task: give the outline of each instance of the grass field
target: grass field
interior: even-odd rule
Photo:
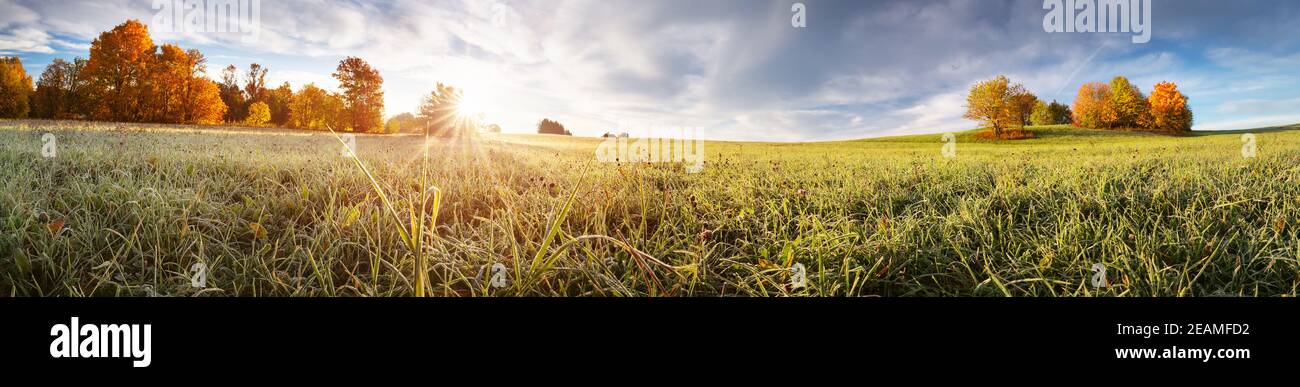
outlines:
[[[422,163],[423,136],[358,136],[358,154],[396,210],[389,211],[360,167],[339,153],[340,141],[325,133],[0,120],[0,291],[11,296],[398,296],[417,295],[417,267],[427,268],[427,294],[458,296],[1295,296],[1300,278],[1300,126],[1256,130],[1258,157],[1242,157],[1242,132],[1202,133],[1179,137],[1055,127],[1033,128],[1038,139],[999,143],[975,140],[971,133],[958,134],[956,158],[942,158],[940,135],[801,144],[709,142],[705,148],[707,164],[701,173],[687,175],[679,164],[612,164],[595,162],[596,139],[527,135],[487,135],[474,141],[434,141],[427,164]],[[42,158],[42,134],[56,134],[58,156]],[[489,286],[493,265],[501,263],[508,273],[505,287]],[[1094,263],[1104,264],[1108,286],[1092,287]],[[806,286],[792,286],[794,264],[806,267]],[[192,286],[196,262],[206,266],[204,287]],[[441,201],[425,200],[422,178],[437,188]],[[420,228],[410,225],[414,207],[428,215]],[[403,232],[421,240],[416,249],[403,242]]]

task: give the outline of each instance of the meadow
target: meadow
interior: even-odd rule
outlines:
[[[1036,139],[994,142],[958,133],[955,158],[944,158],[940,134],[819,143],[706,143],[704,171],[691,174],[680,164],[597,163],[593,153],[601,139],[535,135],[485,134],[471,140],[429,140],[421,136],[357,135],[357,160],[340,154],[340,140],[323,132],[45,121],[0,121],[0,295],[16,296],[664,296],[1295,296],[1300,280],[1300,126],[1171,136],[1062,127],[1031,127]],[[1256,134],[1257,157],[1243,158],[1243,132]],[[55,134],[58,155],[42,157],[43,134]],[[1103,286],[1093,286],[1095,263],[1106,267]],[[504,266],[506,282],[493,284],[495,264]],[[796,264],[807,270],[801,287],[794,284]],[[203,286],[195,286],[196,264],[202,265]]]

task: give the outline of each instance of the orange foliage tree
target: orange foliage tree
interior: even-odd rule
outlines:
[[[156,49],[145,25],[136,20],[129,20],[111,30],[103,33],[93,41],[90,50],[90,57],[82,75],[87,78],[90,98],[92,99],[91,116],[96,119],[129,122],[141,121],[146,112],[142,107],[148,85],[148,70]]]
[[[1188,105],[1187,98],[1177,90],[1177,85],[1170,82],[1161,82],[1156,84],[1149,98],[1151,122],[1151,129],[1164,132],[1179,133],[1190,131],[1193,121],[1193,115]]]
[[[333,75],[340,83],[347,122],[353,132],[383,132],[383,93],[382,88],[383,80],[378,71],[374,69],[365,61],[356,57],[348,57],[340,63]]]
[[[1071,109],[1075,126],[1086,128],[1102,128],[1108,123],[1114,121],[1114,112],[1109,108],[1110,90],[1108,85],[1094,82],[1085,84],[1081,86]]]
[[[104,33],[92,42],[89,59],[77,75],[84,83],[88,114],[91,118],[124,122],[145,122],[211,124],[219,122],[219,116],[227,110],[215,88],[206,77],[206,59],[196,50],[187,51],[176,45],[164,45],[160,50],[154,44],[145,25],[136,20],[130,20]]]

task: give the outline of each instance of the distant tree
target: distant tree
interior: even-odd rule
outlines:
[[[403,113],[391,118],[387,123],[385,133],[400,133],[404,132],[419,133],[423,133],[423,125],[422,120],[410,113]]]
[[[254,102],[249,107],[249,113],[245,120],[245,124],[251,126],[264,126],[271,121],[271,112],[269,106],[264,102]]]
[[[44,70],[36,84],[32,107],[31,116],[39,118],[53,119],[58,118],[71,118],[70,94],[76,78],[74,72],[79,70],[73,68],[74,64],[56,57]]]
[[[257,63],[251,63],[246,76],[246,82],[243,89],[246,102],[251,107],[252,104],[259,102],[266,102],[269,98],[269,92],[265,85],[265,80],[268,70],[264,67]]]
[[[187,105],[187,123],[202,125],[212,125],[222,123],[226,113],[227,107],[220,97],[220,89],[218,84],[205,77],[194,77],[189,80],[191,84],[190,88],[193,95]]]
[[[346,116],[353,131],[362,132],[369,132],[383,129],[383,79],[378,72],[362,59],[355,57],[349,57],[341,62],[333,75],[340,83]]]
[[[539,134],[568,135],[572,135],[560,122],[548,119],[544,119],[539,122],[537,128]]]
[[[1072,118],[1075,126],[1095,129],[1104,128],[1106,124],[1113,121],[1114,114],[1110,109],[1108,105],[1110,90],[1108,85],[1094,82],[1081,85],[1072,107]]]
[[[27,118],[30,112],[31,98],[34,92],[32,78],[28,75],[23,67],[20,59],[16,57],[0,57],[0,118]]]
[[[271,119],[270,123],[276,126],[287,126],[290,118],[291,103],[294,94],[289,83],[285,82],[278,88],[270,90],[268,93],[267,103],[271,111]]]
[[[1066,105],[1057,102],[1054,99],[1047,107],[1052,124],[1070,124],[1072,120],[1071,114],[1072,115],[1070,108]]]
[[[1034,107],[1041,102],[1035,95],[1027,91],[1017,95],[1012,98],[1012,112],[1017,118],[1018,126],[1030,125],[1031,117]]]
[[[1140,128],[1148,126],[1150,120],[1148,103],[1143,93],[1124,76],[1115,76],[1110,83],[1106,109],[1114,114],[1108,116],[1109,120],[1103,120],[1103,126],[1110,128]]]
[[[967,98],[967,111],[963,117],[978,121],[991,129],[995,138],[1002,138],[1004,131],[1021,127],[1032,110],[1033,103],[1036,99],[1019,84],[1012,85],[1007,77],[999,76],[992,79],[980,82],[973,86]]]
[[[497,124],[490,124],[485,126],[485,131],[489,133],[500,133],[502,132],[502,128]]]
[[[87,79],[88,95],[92,103],[91,114],[95,119],[129,122],[141,121],[150,111],[141,105],[149,103],[148,88],[149,67],[155,56],[156,48],[145,25],[136,20],[130,20],[108,31],[103,33],[91,43],[89,60],[80,75]]]
[[[1149,98],[1151,120],[1150,125],[1151,130],[1174,133],[1182,133],[1190,131],[1193,123],[1193,114],[1189,107],[1187,99],[1177,88],[1176,84],[1168,82],[1160,82],[1155,85]]]
[[[141,119],[145,121],[171,123],[184,123],[188,121],[187,113],[191,84],[188,80],[195,75],[204,60],[200,54],[191,55],[178,46],[167,43],[161,50],[149,68],[148,85],[145,101],[140,107],[143,111]]]
[[[1040,100],[1036,102],[1030,120],[1032,125],[1039,126],[1052,125],[1057,123],[1052,111],[1050,109],[1049,105]]]
[[[343,102],[341,98],[312,84],[306,84],[294,96],[290,104],[290,113],[289,126],[302,129],[325,130],[327,124],[337,130],[348,131],[352,130],[346,124],[343,115]]]
[[[474,126],[471,118],[461,117],[458,111],[461,102],[464,96],[463,91],[454,86],[438,83],[433,91],[425,97],[420,106],[419,116],[428,127],[431,135],[442,137],[454,137],[466,134]]]
[[[220,97],[228,109],[225,115],[225,122],[234,123],[242,122],[247,115],[247,108],[246,99],[243,91],[238,82],[238,69],[234,65],[230,65],[223,69],[219,91]]]

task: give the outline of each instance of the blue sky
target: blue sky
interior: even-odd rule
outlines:
[[[1261,0],[1231,1],[1153,0],[1151,42],[1135,45],[1126,33],[1049,33],[1043,30],[1044,1],[828,1],[806,0],[807,28],[791,27],[792,1],[721,0],[699,1],[550,0],[528,1],[379,1],[261,0],[257,41],[246,43],[238,32],[172,31],[151,25],[156,43],[175,43],[205,52],[211,78],[229,63],[244,68],[253,61],[268,66],[270,83],[290,82],[296,89],[309,82],[331,89],[337,85],[328,75],[344,56],[359,56],[375,65],[385,77],[387,115],[415,110],[421,96],[441,81],[465,88],[487,119],[502,125],[507,132],[529,132],[543,116],[562,121],[577,135],[598,135],[607,131],[638,131],[647,127],[698,127],[703,138],[786,141],[824,140],[965,130],[976,124],[961,118],[965,93],[974,82],[1004,73],[1046,100],[1072,101],[1079,84],[1125,75],[1146,92],[1161,80],[1175,81],[1190,98],[1198,130],[1237,129],[1300,122],[1300,35],[1293,30],[1300,17],[1300,2]],[[35,78],[54,57],[86,56],[93,37],[132,17],[153,25],[157,13],[153,0],[0,0],[0,55],[19,56]]]

